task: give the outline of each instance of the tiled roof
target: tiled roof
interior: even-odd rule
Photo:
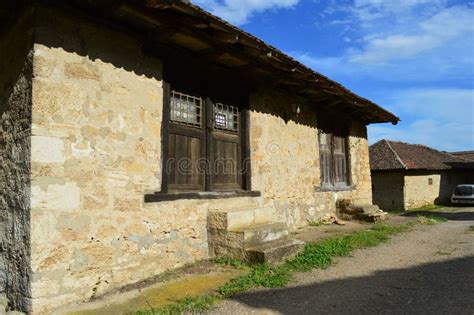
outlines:
[[[474,169],[474,162],[458,156],[453,155],[449,153],[443,152],[421,145],[417,145],[400,142],[385,140],[381,140],[370,147],[370,160],[371,170],[376,171],[401,170],[438,170],[461,169]]]
[[[458,152],[451,152],[450,154],[470,160],[474,161],[474,151],[462,151]]]

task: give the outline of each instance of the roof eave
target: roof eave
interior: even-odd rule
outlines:
[[[238,36],[242,36],[248,41],[253,42],[258,49],[263,53],[269,56],[270,60],[276,62],[277,59],[281,59],[292,68],[292,72],[298,72],[307,74],[308,78],[307,82],[319,89],[323,86],[328,87],[339,96],[345,100],[347,104],[352,103],[351,105],[354,109],[362,111],[369,112],[374,117],[365,120],[366,124],[377,123],[391,123],[395,125],[399,123],[401,119],[389,111],[369,100],[356,94],[337,82],[308,67],[274,47],[266,43],[249,33],[206,11],[198,6],[187,1],[146,0],[145,2],[147,7],[162,7],[175,8],[176,10],[188,12],[188,14],[190,9],[192,14],[203,17],[210,23],[216,23],[221,27],[229,31],[237,32]]]

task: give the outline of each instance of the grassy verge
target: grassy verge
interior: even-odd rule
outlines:
[[[409,213],[414,213],[424,211],[432,211],[442,209],[450,208],[454,208],[453,205],[449,204],[442,204],[438,205],[427,205],[422,207],[414,208],[404,211],[406,210],[391,210],[387,212],[392,215],[397,215]]]
[[[248,272],[219,288],[215,295],[205,295],[181,300],[174,304],[162,309],[157,310],[139,311],[136,315],[161,314],[180,314],[186,312],[197,313],[205,311],[218,301],[248,290],[259,287],[273,288],[286,286],[292,279],[295,272],[303,272],[315,269],[325,269],[332,265],[334,257],[350,255],[354,250],[376,246],[388,240],[392,235],[408,231],[415,224],[434,224],[438,222],[444,222],[445,218],[417,216],[417,220],[396,226],[377,223],[367,230],[355,232],[349,235],[333,237],[318,243],[308,243],[300,254],[282,264],[277,266],[265,264],[250,266]],[[218,258],[214,262],[240,267],[240,263],[228,258]]]
[[[408,210],[411,212],[422,211],[427,211],[436,210],[440,209],[445,208],[448,206],[446,205],[428,205],[421,207]]]
[[[433,225],[437,223],[446,222],[448,221],[448,219],[443,217],[431,215],[417,215],[417,218],[420,223],[428,225]]]

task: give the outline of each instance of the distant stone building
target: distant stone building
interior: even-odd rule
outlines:
[[[287,238],[288,232],[335,213],[336,200],[343,199],[359,204],[372,204],[372,194],[366,126],[371,123],[398,122],[398,118],[372,102],[354,94],[339,84],[308,68],[260,40],[189,3],[173,1],[4,0],[0,6],[0,297],[6,293],[10,309],[45,314],[65,304],[79,302],[154,276],[165,271],[217,255],[229,255],[247,259],[267,256],[261,244],[291,252],[302,245]]]
[[[422,145],[416,145],[386,140],[382,140],[369,147],[372,179],[373,203],[377,205],[384,210],[405,210],[433,204],[443,204],[448,202],[455,186],[461,184],[474,183],[474,161],[470,160],[444,152],[438,151]]]

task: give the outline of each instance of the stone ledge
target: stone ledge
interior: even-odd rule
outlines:
[[[163,193],[159,192],[154,194],[145,194],[144,198],[146,203],[160,202],[165,201],[170,201],[186,199],[222,199],[240,197],[261,197],[261,191],[232,191],[230,192],[193,192],[171,193]]]
[[[329,187],[315,186],[315,192],[330,192],[347,191],[353,191],[357,189],[358,188],[354,185],[350,185],[352,186],[337,186]]]

